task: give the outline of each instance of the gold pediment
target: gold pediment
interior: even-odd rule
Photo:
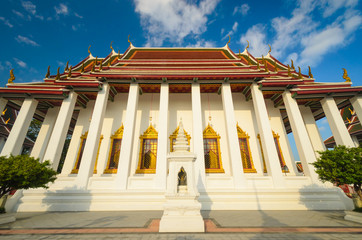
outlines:
[[[250,138],[248,134],[241,129],[237,123],[237,128],[238,138]]]
[[[156,138],[158,137],[158,133],[155,128],[154,128],[152,124],[150,124],[150,125],[143,134],[143,135],[140,136],[140,139],[147,138]]]
[[[206,138],[220,138],[220,137],[217,133],[211,126],[209,123],[208,126],[204,129],[203,133],[203,137]]]
[[[111,137],[112,138],[114,138],[119,139],[123,137],[124,128],[123,123],[120,128],[116,131],[115,132]]]

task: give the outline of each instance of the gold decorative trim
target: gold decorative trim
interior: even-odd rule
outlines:
[[[246,157],[246,153],[242,151],[240,144],[240,140],[239,143],[240,151],[242,159],[242,164],[244,173],[255,173],[257,172],[254,166],[252,157],[251,153],[249,140],[250,136],[240,128],[238,124],[237,123],[237,128],[238,138],[241,139],[246,139],[247,149],[249,157],[250,163],[251,168],[247,168],[243,167],[248,165]]]
[[[110,166],[112,152],[113,148],[113,144],[115,139],[121,139],[121,144],[122,146],[122,141],[124,129],[123,123],[120,128],[116,131],[115,132],[110,138],[111,138],[111,142],[108,159],[107,166],[105,170],[104,169],[104,174],[108,174],[117,173],[118,165],[118,163],[119,159],[116,159],[116,161],[114,161],[116,164],[117,168],[111,169],[109,168]],[[121,147],[119,150],[121,151]],[[117,155],[116,153],[115,156]],[[119,156],[117,157],[119,158]]]
[[[71,174],[78,174],[79,170],[79,167],[78,169],[77,167],[79,162],[79,166],[80,168],[80,164],[79,161],[81,161],[80,156],[83,145],[87,138],[88,132],[87,130],[80,138],[81,138],[81,142],[80,146],[78,150],[77,159],[75,164],[71,172]],[[99,153],[101,143],[103,139],[103,135],[102,134],[99,141],[97,153],[96,160],[93,173],[96,174],[97,172],[97,165]],[[83,153],[82,154],[83,156]]]
[[[136,174],[143,174],[148,173],[152,174],[156,173],[156,169],[157,151],[156,154],[155,154],[151,152],[153,155],[154,156],[151,156],[150,166],[149,168],[145,168],[144,164],[143,153],[144,144],[144,140],[153,139],[158,139],[158,133],[151,123],[150,125],[143,134],[143,135],[140,136],[140,146],[139,159],[138,166],[136,172]],[[156,152],[157,150],[157,142],[156,144]]]
[[[217,147],[218,153],[217,157],[218,163],[219,168],[210,168],[206,169],[205,167],[205,172],[208,173],[223,173],[225,172],[222,165],[221,155],[220,146],[220,137],[217,133],[211,126],[209,123],[208,126],[204,129],[203,134],[203,139],[216,139],[217,143]],[[204,154],[205,156],[205,153]]]
[[[173,140],[176,140],[179,129],[179,126],[177,126],[177,127],[174,131],[169,137],[170,141],[170,152],[173,152]],[[184,132],[188,141],[189,146],[190,145],[190,141],[191,137],[190,134],[189,135],[185,129]]]
[[[260,134],[258,134],[257,137],[259,141],[261,153],[263,162],[263,169],[264,167],[263,172],[266,173],[267,173],[267,170],[264,156],[263,149],[261,141]]]

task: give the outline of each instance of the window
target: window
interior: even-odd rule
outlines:
[[[249,142],[249,135],[245,132],[237,125],[237,129],[239,144],[241,156],[242,157],[243,171],[246,173],[255,173],[257,172],[254,166],[251,154]]]
[[[87,134],[88,136],[88,131],[81,136],[81,141],[77,156],[77,159],[75,164],[71,172],[71,174],[76,174],[78,173],[82,158],[83,152],[84,152],[84,148],[86,144]],[[93,173],[96,174],[97,172],[97,164],[99,152],[99,147],[100,149],[101,142],[103,139],[103,135],[101,135],[99,142],[98,149],[97,153],[96,160]]]
[[[136,171],[136,173],[155,173],[156,171],[157,149],[157,143],[158,133],[155,129],[151,124],[148,128],[144,133],[144,134],[140,136],[140,151],[138,167]]]
[[[212,128],[209,123],[208,125],[203,132],[204,150],[205,165],[205,169],[206,173],[224,173],[224,170],[222,166],[221,156],[220,149],[220,137]]]
[[[170,140],[170,152],[173,152],[174,151],[173,148],[176,141],[177,136],[179,129],[179,125],[175,130],[170,136],[169,138]],[[186,131],[187,130],[184,130],[186,137],[188,141],[189,146],[190,145],[190,141],[191,137],[190,136]]]
[[[122,125],[111,137],[111,143],[110,147],[108,160],[106,169],[104,171],[105,174],[112,173],[117,173],[119,157],[120,155],[122,140],[124,128],[123,123]]]

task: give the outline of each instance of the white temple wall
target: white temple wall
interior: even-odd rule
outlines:
[[[104,171],[107,166],[111,141],[111,137],[121,126],[125,119],[126,109],[127,105],[128,93],[120,93],[115,96],[114,101],[108,101],[108,102],[102,127],[101,135],[103,135],[103,139],[100,146],[98,158],[97,169],[97,176],[102,175]]]
[[[219,176],[231,176],[231,171],[230,167],[231,165],[230,160],[230,156],[228,148],[228,142],[226,129],[225,124],[225,119],[223,109],[222,100],[222,96],[215,93],[201,93],[201,104],[203,120],[203,128],[205,129],[209,122],[214,130],[220,135],[220,145],[221,159],[222,163],[225,173],[210,173],[206,174],[206,178],[212,176],[213,178]],[[211,123],[209,120],[209,116],[211,116]]]
[[[295,175],[296,170],[294,157],[292,154],[285,128],[281,114],[279,109],[274,107],[273,101],[269,100],[265,100],[268,111],[269,118],[272,130],[280,136],[279,140],[282,156],[283,154],[284,160],[290,172],[286,174],[288,175]]]
[[[253,104],[252,101],[246,101],[245,96],[241,93],[233,93],[233,99],[235,114],[235,118],[240,128],[244,131],[250,136],[249,140],[251,155],[253,160],[254,166],[258,173],[245,173],[245,174],[254,176],[255,175],[260,175],[260,176],[264,175],[263,170],[264,172],[262,157],[260,149],[260,145],[257,138],[258,131],[258,127],[256,121]]]
[[[69,175],[72,170],[76,161],[79,148],[81,141],[81,135],[85,133],[88,129],[90,124],[90,121],[94,106],[95,101],[89,101],[86,108],[81,108],[76,123],[69,146],[68,150],[64,164],[61,174],[62,175]]]

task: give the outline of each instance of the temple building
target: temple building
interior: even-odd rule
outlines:
[[[19,112],[1,152],[2,156],[19,154],[31,121],[34,117],[42,120],[42,125],[30,155],[43,161],[49,159],[54,169],[58,169],[67,133],[71,135],[70,144],[56,181],[46,189],[19,190],[8,202],[14,211],[85,211],[128,210],[162,210],[169,173],[167,157],[172,152],[181,120],[191,152],[196,155],[194,167],[195,179],[202,210],[309,209],[328,210],[353,209],[353,204],[340,189],[319,181],[312,164],[318,157],[316,151],[324,150],[325,146],[315,121],[326,116],[337,145],[355,146],[338,109],[352,106],[358,119],[362,119],[362,87],[352,87],[346,72],[344,81],[336,83],[316,83],[310,70],[308,75],[301,73],[300,67],[296,70],[292,61],[290,66],[282,63],[272,56],[271,49],[266,56],[254,57],[248,51],[248,47],[241,53],[234,53],[227,45],[220,48],[137,48],[131,44],[123,54],[115,52],[111,45],[111,53],[103,58],[94,57],[88,49],[89,55],[75,66],[67,65],[63,72],[58,69],[57,75],[50,75],[49,67],[44,81],[17,84],[13,72],[6,87],[0,88],[0,107],[2,112],[8,105],[17,105]],[[292,132],[294,137],[303,171],[298,171],[287,135]]]

